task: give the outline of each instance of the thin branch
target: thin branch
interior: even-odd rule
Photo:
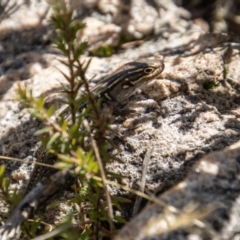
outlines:
[[[153,151],[153,147],[149,149],[146,154],[144,159],[142,169],[142,173],[140,187],[140,191],[143,192],[144,192],[146,182],[147,168],[148,164],[150,160],[151,155]],[[136,216],[136,215],[139,211],[142,198],[143,197],[137,196],[134,206],[133,210],[132,217]]]
[[[108,207],[109,220],[110,228],[110,229],[113,234],[114,229],[113,220],[113,212],[111,200],[109,192],[107,188],[107,184],[106,182],[107,180],[102,162],[99,151],[98,147],[95,140],[93,138],[91,134],[89,125],[86,119],[85,121],[84,119],[83,124],[85,128],[86,128],[89,133],[90,138],[95,155],[98,163],[101,175],[103,185],[103,189],[104,189],[106,195],[106,199]]]

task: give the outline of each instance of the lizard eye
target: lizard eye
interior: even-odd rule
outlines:
[[[146,67],[144,70],[144,73],[149,74],[153,73],[154,69],[155,68],[150,67]]]

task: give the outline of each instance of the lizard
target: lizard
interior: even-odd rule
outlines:
[[[124,105],[133,94],[144,85],[158,76],[164,69],[163,57],[159,55],[155,55],[155,59],[151,60],[145,58],[127,63],[103,79],[92,89],[94,96],[101,99],[102,101],[111,102],[115,104]],[[0,228],[0,233],[1,239],[11,239],[20,229],[21,224],[35,212],[41,204],[70,181],[73,175],[69,169],[61,171],[51,175],[46,175],[44,168],[37,165],[35,165],[34,169],[29,181],[26,192],[26,195],[13,212],[9,219],[6,221],[5,225]],[[56,160],[56,156],[48,153],[41,145],[37,151],[37,156],[38,162],[42,163],[53,164]],[[81,111],[84,106],[80,106],[78,112],[81,113]],[[64,112],[68,109],[64,109]]]
[[[108,75],[96,84],[96,85],[92,90],[94,94],[97,98],[101,98],[103,104],[105,102],[115,104],[124,105],[129,98],[140,88],[151,80],[158,76],[164,69],[164,65],[162,59],[160,55],[156,55],[153,60],[146,59],[146,58],[130,62],[125,64],[109,75]],[[25,195],[29,192],[36,183],[45,176],[50,174],[46,172],[52,173],[56,171],[36,164],[34,168],[26,189],[25,191]],[[50,165],[54,164],[56,160],[56,156],[47,152],[44,148],[40,146],[35,153],[36,159],[41,163],[51,164]],[[86,104],[85,103],[80,106],[78,110],[79,115]],[[63,108],[59,114],[64,114],[69,109]]]

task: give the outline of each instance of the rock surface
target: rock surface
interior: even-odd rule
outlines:
[[[89,78],[96,76],[96,80],[109,73],[112,68],[124,61],[149,56],[158,53],[164,57],[165,69],[161,75],[146,86],[133,97],[125,107],[136,111],[136,116],[130,116],[121,122],[117,121],[113,126],[123,137],[125,144],[117,143],[121,151],[117,156],[123,163],[114,162],[109,165],[110,169],[125,176],[122,183],[136,189],[141,177],[142,163],[147,151],[152,148],[151,158],[148,164],[146,188],[148,192],[156,192],[160,200],[177,208],[180,213],[186,211],[187,204],[193,204],[193,208],[200,216],[202,211],[211,212],[210,217],[197,221],[198,215],[193,217],[193,227],[162,234],[158,230],[166,225],[164,220],[166,208],[152,204],[146,207],[143,212],[120,232],[116,239],[228,239],[240,230],[238,224],[240,216],[239,212],[239,147],[240,129],[239,115],[240,57],[239,41],[227,35],[205,33],[198,24],[190,20],[190,15],[187,11],[176,6],[170,1],[159,1],[155,4],[150,4],[145,1],[131,1],[131,5],[125,5],[119,1],[82,1],[82,5],[77,8],[77,16],[89,23],[82,36],[90,41],[90,50],[108,44],[116,46],[124,35],[136,40],[129,43],[109,58],[93,57],[88,73]],[[34,96],[44,95],[48,97],[60,90],[60,83],[65,80],[56,68],[66,69],[58,60],[63,57],[51,47],[51,40],[54,33],[48,22],[50,11],[45,1],[14,1],[13,6],[7,1],[1,3],[5,10],[0,17],[0,144],[0,155],[15,157],[27,160],[24,164],[2,161],[7,167],[7,174],[13,178],[13,187],[21,188],[25,186],[32,168],[28,160],[32,160],[37,141],[34,132],[39,128],[39,123],[29,115],[16,99],[16,89],[18,84],[26,84],[33,89]],[[149,228],[154,236],[146,238],[142,230],[157,212],[162,217],[152,224],[153,228]],[[59,218],[52,212],[49,222]],[[131,211],[126,213],[128,218],[132,215]],[[218,151],[206,157],[207,153]],[[145,41],[138,39],[148,37]]]

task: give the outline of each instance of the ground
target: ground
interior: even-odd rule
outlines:
[[[133,1],[128,5],[110,1],[87,1],[77,10],[77,16],[88,23],[87,28],[82,34],[90,43],[90,51],[104,45],[118,46],[122,36],[128,36],[132,41],[124,44],[110,57],[93,57],[87,74],[89,78],[95,76],[96,81],[108,74],[122,62],[144,57],[151,57],[158,52],[164,59],[165,69],[159,77],[151,82],[130,99],[125,108],[135,110],[136,114],[115,122],[112,127],[119,133],[124,141],[116,142],[120,151],[116,157],[122,161],[113,161],[108,168],[125,176],[122,183],[137,190],[141,177],[143,161],[148,151],[150,158],[147,168],[146,191],[156,194],[159,201],[164,202],[168,207],[151,203],[141,213],[122,229],[116,239],[150,239],[145,236],[151,233],[151,239],[229,239],[239,239],[235,233],[240,232],[239,221],[239,158],[240,154],[239,141],[240,134],[239,109],[239,72],[238,67],[240,63],[239,41],[234,35],[206,32],[204,19],[192,20],[189,12],[171,2],[150,4],[144,1]],[[31,85],[35,97],[43,95],[49,98],[59,91],[60,82],[65,80],[56,68],[65,69],[57,60],[63,58],[52,46],[51,40],[54,33],[48,21],[50,12],[45,1],[17,1],[16,6],[5,3],[0,25],[0,75],[0,131],[1,155],[26,159],[24,164],[2,161],[7,167],[7,174],[13,179],[13,186],[22,189],[26,186],[32,167],[28,160],[33,160],[38,141],[34,134],[39,125],[16,100],[16,87],[18,83]],[[166,218],[177,219],[186,211],[193,220],[190,226],[182,220],[180,226],[181,230],[175,230],[175,222],[169,220],[171,233],[165,233]],[[56,212],[50,213],[50,222],[58,219]],[[116,191],[113,187],[112,194],[126,194]],[[131,219],[131,209],[126,216]],[[168,210],[171,206],[177,209],[177,213],[172,209]],[[113,150],[111,154],[115,154],[117,150]],[[85,55],[86,60],[91,56]]]

